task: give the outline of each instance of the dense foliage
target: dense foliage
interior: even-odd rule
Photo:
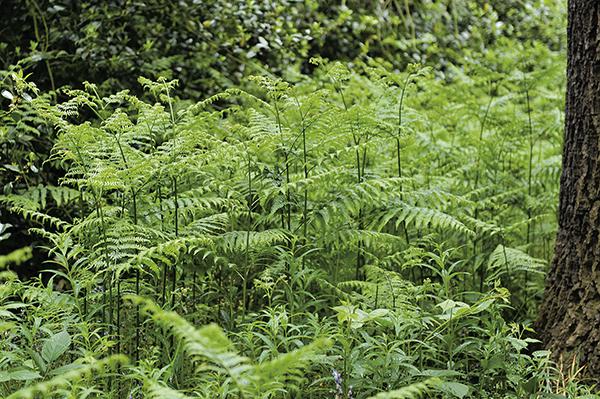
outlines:
[[[564,12],[558,2],[431,2],[348,2],[330,8],[323,2],[204,2],[131,2],[119,9],[110,2],[31,2],[13,5],[7,18],[18,33],[3,40],[1,135],[3,177],[0,273],[0,396],[12,398],[218,398],[525,398],[594,398],[592,386],[581,383],[576,360],[552,361],[550,352],[539,349],[532,326],[553,246],[562,135],[563,84]]]

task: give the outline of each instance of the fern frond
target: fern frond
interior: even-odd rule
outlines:
[[[416,399],[424,397],[427,394],[433,391],[440,385],[441,381],[436,378],[432,378],[427,380],[409,385],[405,387],[395,390],[386,392],[382,392],[370,397],[369,399]]]
[[[184,394],[178,391],[167,386],[157,382],[149,379],[145,379],[143,389],[145,393],[145,397],[151,399],[191,399],[191,397]]]
[[[11,207],[10,210],[21,215],[25,218],[36,222],[40,224],[54,227],[61,230],[65,230],[69,228],[70,224],[64,221],[59,218],[48,215],[42,212],[37,211],[33,210],[16,207]]]
[[[129,362],[127,357],[123,355],[114,355],[101,360],[95,360],[88,364],[83,364],[76,369],[55,377],[49,380],[22,389],[9,395],[6,399],[33,399],[39,396],[48,397],[58,390],[63,389],[80,380],[88,378],[98,379],[98,375],[110,370],[115,370],[118,366],[125,365]]]
[[[253,383],[257,385],[257,391],[264,391],[276,389],[278,387],[284,387],[286,381],[302,377],[302,373],[308,365],[316,363],[316,355],[325,352],[333,343],[328,339],[320,339],[303,346],[293,351],[280,355],[269,361],[261,363],[254,367],[252,371],[253,377],[252,376]]]
[[[543,274],[547,263],[545,260],[533,257],[521,250],[514,248],[506,247],[502,245],[498,245],[494,251],[490,254],[488,262],[488,268],[491,272],[487,279],[489,283],[508,274],[509,276],[514,273],[521,272],[526,272],[536,274]]]

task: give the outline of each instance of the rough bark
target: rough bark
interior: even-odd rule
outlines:
[[[556,357],[568,363],[575,354],[580,363],[586,365],[586,374],[600,376],[600,138],[600,65],[599,42],[600,0],[569,0],[567,88],[565,122],[565,135],[562,164],[563,168],[560,183],[559,226],[554,257],[546,284],[545,297],[537,324],[538,331],[547,348],[553,350]]]

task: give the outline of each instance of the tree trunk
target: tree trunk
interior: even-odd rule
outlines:
[[[568,11],[568,54],[564,149],[562,162],[563,168],[560,183],[559,226],[554,257],[546,284],[545,298],[536,327],[547,348],[553,350],[555,357],[569,363],[575,354],[581,365],[586,365],[586,375],[600,375],[600,147],[599,143],[600,113],[600,13],[600,2],[596,0],[569,0]]]

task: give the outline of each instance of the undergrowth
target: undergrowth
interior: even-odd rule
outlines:
[[[347,65],[313,57],[313,76],[297,75],[287,81],[267,76],[252,76],[243,84],[194,103],[177,99],[177,80],[139,78],[146,96],[136,97],[126,90],[102,97],[93,83],[59,92],[57,106],[14,67],[2,82],[11,105],[2,111],[2,140],[23,140],[18,134],[57,134],[51,157],[43,163],[67,171],[54,186],[33,181],[20,190],[6,190],[0,199],[4,207],[39,226],[29,230],[43,245],[50,259],[39,276],[23,283],[10,271],[2,271],[0,318],[0,395],[11,398],[194,398],[457,398],[592,397],[593,386],[581,384],[576,363],[568,371],[552,362],[550,352],[539,349],[532,326],[555,233],[563,99],[557,88],[564,85],[559,55],[542,46],[515,48],[515,41],[501,41],[480,60],[442,70],[412,64],[402,73],[376,59]],[[13,267],[32,256],[31,251],[18,250],[0,258],[0,268]],[[12,171],[26,181],[37,160],[21,159]],[[3,224],[0,239],[10,239],[11,226]]]

